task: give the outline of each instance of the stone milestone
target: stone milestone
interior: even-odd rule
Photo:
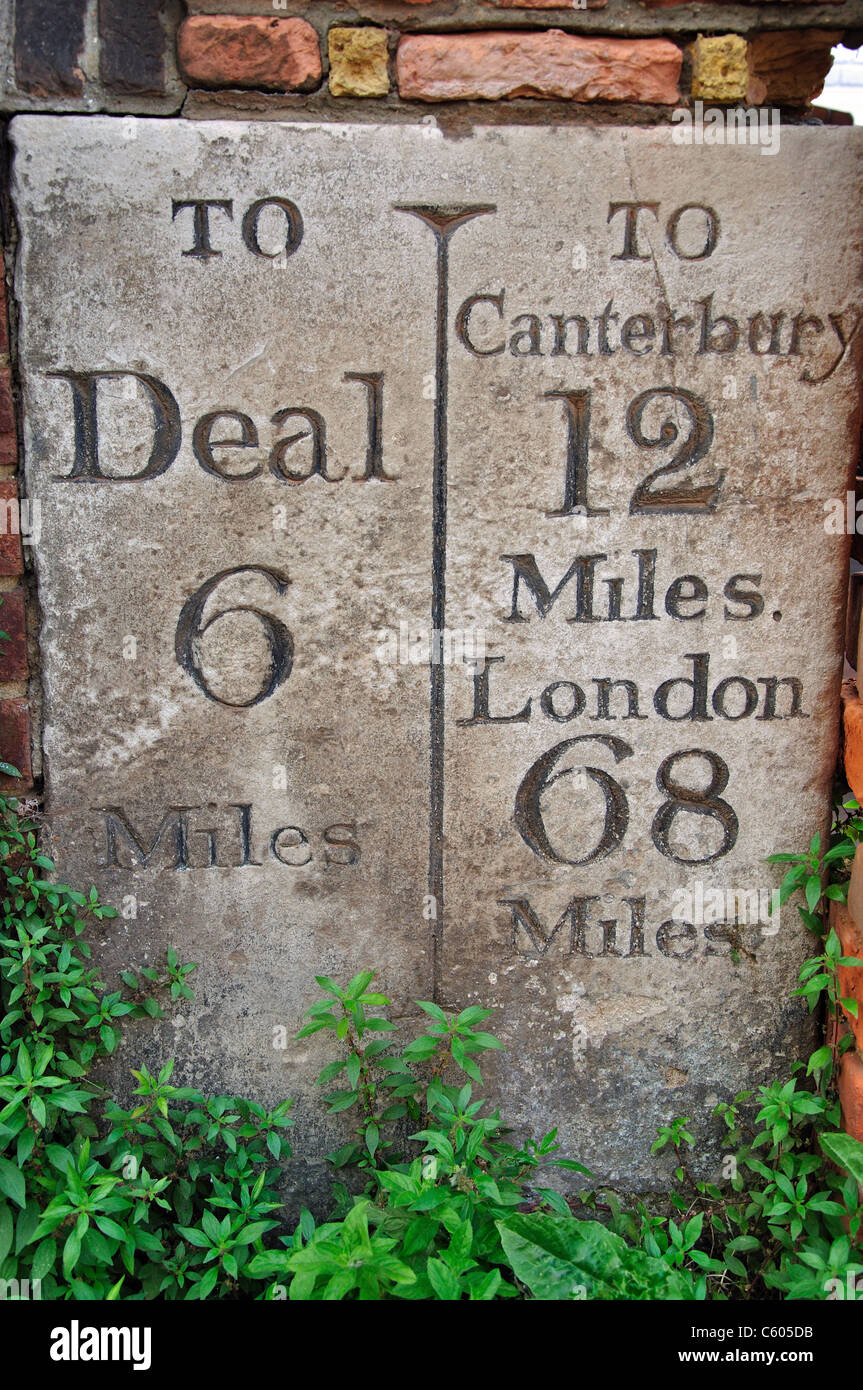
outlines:
[[[117,1065],[174,1055],[185,1082],[269,1100],[298,1096],[296,1148],[317,1156],[339,1135],[311,1086],[325,1047],[291,1041],[321,973],[342,977],[371,965],[402,1016],[415,998],[490,1006],[509,1053],[486,1074],[506,1116],[537,1131],[557,1124],[568,1150],[605,1179],[645,1188],[658,1180],[649,1149],[656,1125],[757,1085],[807,1045],[806,1010],[787,998],[810,943],[793,910],[768,911],[780,875],[763,861],[825,829],[835,751],[848,536],[835,520],[853,472],[861,314],[859,200],[863,137],[849,129],[784,128],[774,144],[681,145],[672,129],[480,128],[450,139],[434,124],[361,126],[24,116],[13,123],[27,494],[42,506],[35,555],[42,625],[44,786],[62,874],[97,886],[122,914],[99,930],[106,970],[154,961],[169,944],[198,965],[195,1000],[155,1030],[133,1031]]]

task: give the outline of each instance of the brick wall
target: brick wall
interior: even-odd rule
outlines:
[[[519,119],[548,117],[548,102],[573,119],[620,114],[621,107],[637,107],[641,119],[667,118],[671,108],[692,99],[803,107],[817,94],[830,63],[830,48],[843,39],[854,47],[863,35],[863,0],[819,0],[803,6],[787,0],[732,4],[706,0],[584,0],[584,8],[541,0],[376,0],[353,5],[297,0],[119,0],[10,0],[0,24],[3,110],[101,111],[199,116],[237,109],[355,115],[360,108],[375,117],[428,105],[445,119],[447,105],[478,102],[484,119],[511,119],[516,101]]]

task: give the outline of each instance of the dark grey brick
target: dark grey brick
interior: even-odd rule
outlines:
[[[83,75],[79,66],[79,59],[84,47],[84,25],[86,0],[16,0],[15,15],[15,65],[16,79],[21,90],[39,96],[75,96],[83,93]]]
[[[118,92],[129,94],[161,94],[165,88],[165,74],[164,59],[165,35],[160,19],[162,0],[99,0],[100,74],[105,85]]]

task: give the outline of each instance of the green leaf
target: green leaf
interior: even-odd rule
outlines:
[[[819,1135],[819,1141],[823,1150],[832,1161],[855,1178],[857,1182],[863,1184],[863,1144],[847,1134],[838,1132]]]
[[[62,1261],[64,1277],[69,1279],[80,1257],[81,1245],[81,1240],[76,1227],[71,1231],[64,1244]]]
[[[350,1000],[356,1000],[363,994],[374,977],[375,970],[368,970],[359,973],[352,978],[348,984],[345,991],[345,997]]]
[[[330,1063],[322,1069],[317,1078],[316,1085],[326,1085],[342,1072],[346,1066],[346,1059],[341,1058]]]
[[[548,1204],[558,1215],[567,1217],[571,1214],[570,1209],[562,1195],[554,1189],[542,1187],[536,1187],[537,1195],[543,1197]]]
[[[504,1050],[504,1044],[493,1035],[485,1032],[471,1032],[467,1040],[472,1048],[475,1047],[485,1050],[492,1049]]]
[[[808,909],[813,912],[820,899],[821,895],[821,882],[819,874],[814,874],[807,878],[805,885],[805,897]]]
[[[443,1010],[435,1003],[427,1001],[416,1001],[418,1007],[437,1021],[446,1024],[447,1022],[447,1016]]]
[[[14,1231],[14,1225],[12,1212],[9,1206],[4,1204],[0,1209],[0,1267],[12,1247]]]
[[[822,1069],[830,1063],[832,1055],[830,1046],[823,1046],[815,1051],[810,1057],[807,1066],[807,1075],[811,1075],[814,1071]]]
[[[437,1299],[444,1301],[458,1301],[461,1297],[461,1288],[458,1278],[440,1258],[428,1257],[426,1264],[426,1272]]]
[[[178,1226],[175,1228],[181,1237],[197,1248],[209,1248],[211,1243],[207,1236],[200,1230],[194,1227]]]
[[[517,1214],[496,1222],[507,1258],[517,1278],[539,1300],[603,1299],[695,1299],[695,1289],[690,1276],[683,1271],[672,1270],[664,1261],[632,1246],[600,1223],[543,1214]]]
[[[251,1224],[243,1229],[235,1238],[236,1245],[247,1245],[252,1243],[261,1237],[269,1230],[273,1228],[276,1223],[271,1221],[258,1221]]]
[[[433,1055],[437,1047],[437,1039],[429,1035],[424,1035],[404,1048],[402,1055],[406,1061],[416,1061],[425,1060]]]
[[[414,1140],[424,1140],[427,1146],[443,1156],[449,1165],[454,1163],[454,1153],[452,1144],[446,1135],[437,1130],[427,1129],[412,1134],[410,1138]]]
[[[43,1279],[53,1268],[56,1258],[56,1241],[50,1237],[41,1241],[34,1254],[30,1273],[32,1279]]]
[[[341,1091],[333,1093],[325,1098],[329,1108],[332,1113],[338,1113],[349,1108],[356,1103],[359,1097],[357,1091]]]
[[[0,1192],[22,1208],[26,1205],[26,1183],[24,1174],[17,1166],[7,1159],[0,1157]]]
[[[328,1026],[327,1022],[323,1021],[317,1021],[305,1025],[299,1030],[295,1036],[295,1040],[300,1040],[310,1036]]]
[[[487,1009],[477,1006],[470,1006],[461,1012],[456,1019],[456,1025],[460,1028],[471,1027],[491,1016],[493,1010]]]
[[[725,1250],[726,1253],[740,1252],[753,1252],[758,1251],[761,1247],[761,1243],[754,1235],[742,1235],[735,1238],[726,1245]]]
[[[326,993],[337,999],[341,1000],[344,996],[343,992],[337,984],[330,977],[322,976],[315,976],[315,979],[320,988]]]
[[[502,1279],[499,1269],[495,1268],[490,1271],[478,1283],[470,1285],[470,1301],[490,1301],[494,1299],[502,1283]]]

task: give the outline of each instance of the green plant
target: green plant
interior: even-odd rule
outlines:
[[[505,1253],[518,1281],[538,1300],[704,1300],[707,1289],[706,1279],[684,1267],[684,1258],[701,1233],[701,1218],[693,1217],[684,1234],[671,1222],[668,1227],[680,1238],[671,1244],[671,1253],[657,1249],[654,1253],[629,1242],[599,1222],[541,1214],[517,1214],[498,1224]]]
[[[787,865],[779,890],[779,902],[782,906],[798,891],[803,893],[805,907],[798,904],[797,910],[806,927],[818,937],[824,936],[824,903],[830,900],[846,902],[848,890],[848,876],[845,869],[846,861],[853,858],[857,845],[863,838],[863,816],[858,802],[852,797],[846,797],[836,806],[827,848],[822,855],[820,832],[813,835],[807,851],[768,855],[766,862]]]
[[[282,1252],[270,1250],[254,1258],[252,1273],[281,1280],[291,1299],[395,1299],[449,1301],[535,1297],[703,1298],[706,1281],[678,1267],[677,1256],[647,1255],[595,1221],[577,1221],[564,1197],[543,1178],[546,1169],[564,1169],[591,1176],[582,1165],[560,1156],[555,1131],[520,1144],[509,1141],[497,1110],[486,1113],[486,1103],[473,1092],[483,1082],[476,1056],[501,1046],[495,1037],[480,1028],[491,1012],[475,1005],[454,1015],[425,1000],[418,1005],[431,1020],[428,1030],[399,1050],[394,1045],[394,1026],[376,1010],[387,1006],[386,996],[370,990],[374,972],[365,970],[343,988],[327,976],[317,980],[326,997],[310,1007],[300,1038],[328,1029],[341,1047],[341,1055],[322,1069],[318,1083],[327,1087],[344,1073],[348,1088],[329,1092],[325,1098],[332,1113],[354,1112],[355,1138],[328,1157],[337,1169],[351,1166],[367,1179],[363,1195],[351,1197],[341,1185],[334,1219],[316,1228],[309,1212]]]
[[[671,1146],[678,1160],[672,1204],[685,1215],[682,1227],[641,1207],[625,1213],[612,1201],[612,1227],[649,1253],[667,1258],[673,1249],[682,1265],[704,1271],[708,1279],[708,1298],[826,1298],[833,1280],[846,1287],[847,1276],[863,1269],[863,1145],[839,1131],[840,1111],[834,1084],[835,1060],[852,1042],[852,1035],[841,1030],[843,1011],[857,1018],[857,1001],[841,996],[838,967],[862,967],[863,961],[843,954],[836,932],[824,922],[826,904],[847,899],[847,865],[863,835],[863,823],[856,800],[848,799],[839,806],[827,849],[822,855],[820,836],[814,836],[806,853],[772,855],[770,862],[788,864],[779,895],[785,903],[799,890],[806,904],[798,909],[803,922],[818,938],[822,948],[800,967],[800,985],[792,994],[805,999],[811,1012],[824,1003],[834,1040],[815,1049],[806,1064],[796,1063],[790,1076],[720,1104],[714,1112],[726,1131],[722,1182],[695,1179],[686,1154],[695,1142],[687,1116],[660,1128],[654,1151]]]
[[[90,1075],[95,1062],[116,1050],[123,1022],[162,1016],[157,995],[166,993],[175,1000],[192,996],[187,980],[192,969],[169,948],[163,970],[124,971],[122,991],[106,991],[92,966],[84,932],[88,921],[117,915],[91,890],[88,896],[46,879],[54,863],[38,849],[37,823],[14,798],[0,797],[0,856],[4,877],[0,928],[0,1278],[41,1297],[83,1299],[202,1298],[262,1292],[247,1275],[248,1264],[276,1223],[275,1160],[290,1151],[282,1137],[289,1102],[269,1112],[251,1102],[225,1097],[206,1098],[190,1088],[170,1086],[171,1062],[154,1077],[145,1069],[135,1072],[138,1103],[126,1111],[108,1099]]]
[[[561,1157],[556,1132],[517,1142],[483,1096],[479,1058],[501,1046],[483,1027],[491,1012],[476,1005],[455,1013],[421,1000],[426,1029],[402,1046],[368,969],[343,986],[326,976],[299,1038],[327,1030],[340,1052],[318,1076],[330,1113],[348,1118],[352,1136],[328,1158],[337,1174],[352,1170],[363,1192],[335,1182],[333,1212],[320,1224],[304,1207],[295,1230],[285,1230],[276,1185],[286,1155],[290,1101],[269,1111],[255,1102],[171,1085],[172,1065],[136,1071],[132,1105],[124,1109],[92,1079],[93,1064],[116,1050],[124,1023],[160,1017],[159,995],[188,999],[190,970],[170,948],[163,966],[123,971],[121,990],[107,991],[97,977],[83,933],[89,920],[116,915],[91,891],[87,896],[47,879],[54,863],[39,850],[37,819],[14,799],[0,797],[0,860],[5,878],[0,920],[0,1277],[45,1298],[108,1299],[282,1298],[297,1300],[715,1299],[843,1297],[863,1268],[863,1145],[842,1133],[833,1077],[842,1017],[856,1012],[838,988],[838,968],[860,966],[823,922],[824,903],[847,893],[841,876],[863,830],[856,803],[847,803],[824,856],[816,836],[805,855],[789,855],[783,893],[804,892],[803,918],[822,946],[801,970],[798,994],[814,1010],[823,998],[836,1035],[784,1078],[719,1104],[714,1113],[726,1132],[722,1177],[710,1182],[692,1172],[697,1127],[687,1115],[660,1127],[653,1151],[671,1150],[676,1158],[674,1190],[664,1208],[625,1204],[615,1193],[579,1192],[579,1217],[547,1175],[556,1168],[592,1177],[578,1162]]]
[[[475,1300],[519,1296],[495,1224],[529,1199],[569,1212],[559,1192],[534,1183],[544,1169],[556,1167],[586,1172],[580,1165],[559,1156],[554,1132],[518,1147],[506,1140],[498,1112],[485,1113],[485,1101],[473,1098],[473,1084],[483,1080],[475,1057],[501,1044],[479,1028],[491,1012],[475,1006],[451,1015],[432,1002],[418,1004],[431,1020],[428,1030],[399,1050],[391,1046],[394,1025],[376,1010],[389,1004],[386,996],[369,990],[375,972],[365,970],[343,988],[327,976],[317,978],[326,998],[310,1007],[300,1038],[327,1028],[341,1047],[341,1055],[322,1070],[318,1083],[326,1087],[343,1074],[348,1086],[324,1096],[331,1113],[353,1111],[355,1138],[328,1157],[337,1169],[353,1165],[366,1176],[365,1194],[353,1202],[344,1187],[338,1188],[340,1220],[297,1234],[284,1254],[269,1252],[254,1260],[253,1271],[290,1279],[290,1298],[334,1298],[355,1291],[360,1298],[387,1296],[410,1299]],[[368,1272],[350,1283],[348,1270],[367,1266],[371,1259],[381,1278]],[[356,1250],[366,1251],[359,1266]]]

